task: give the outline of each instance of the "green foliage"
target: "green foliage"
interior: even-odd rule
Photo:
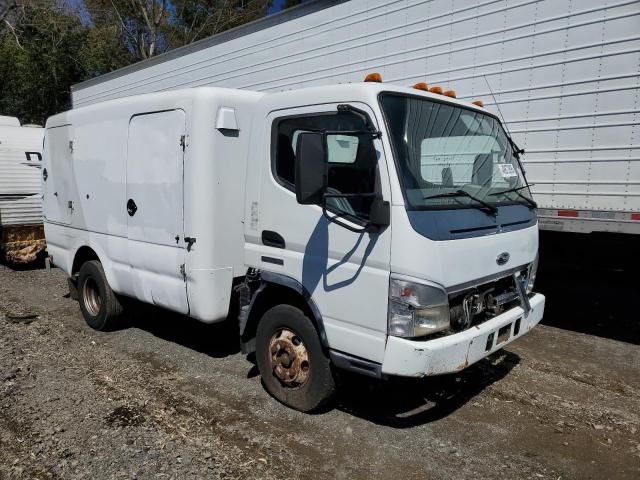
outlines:
[[[133,59],[130,53],[120,40],[118,28],[113,26],[105,25],[98,25],[87,29],[85,40],[78,52],[78,58],[82,65],[83,71],[82,80],[98,76],[123,67],[131,63]]]
[[[271,4],[271,0],[0,0],[0,114],[16,116],[24,123],[44,124],[47,117],[70,108],[70,88],[74,84],[207,37],[264,16]]]
[[[271,2],[267,0],[238,0],[234,1],[224,0],[172,0],[175,8],[175,15],[166,26],[165,32],[166,44],[168,48],[185,45],[235,27],[264,16]]]
[[[23,17],[13,28],[4,30],[0,38],[0,106],[0,110],[5,114],[18,116],[23,122],[36,123],[43,123],[47,116],[68,107],[69,103],[69,86],[83,77],[83,69],[78,60],[77,52],[82,45],[86,36],[86,29],[82,27],[78,18],[61,13],[52,2],[35,2],[23,6]]]

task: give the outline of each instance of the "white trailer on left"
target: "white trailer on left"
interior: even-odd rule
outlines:
[[[36,260],[46,247],[43,228],[41,179],[42,173],[42,156],[44,129],[38,126],[22,125],[16,117],[0,116],[0,257],[4,257],[9,263],[28,263]]]

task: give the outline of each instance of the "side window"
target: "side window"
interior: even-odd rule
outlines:
[[[329,195],[352,194],[368,194],[376,191],[377,158],[370,135],[346,133],[350,131],[364,131],[366,127],[360,117],[350,113],[326,113],[280,118],[274,122],[272,139],[274,143],[272,163],[274,177],[282,186],[294,191],[296,147],[298,136],[302,133],[312,131],[346,132],[327,134],[328,174],[328,186],[327,191]],[[326,203],[329,210],[357,218],[368,219],[373,197],[327,197]]]

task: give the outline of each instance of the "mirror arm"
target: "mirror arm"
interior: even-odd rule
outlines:
[[[387,225],[377,225],[370,221],[366,221],[364,227],[354,227],[338,219],[347,215],[347,212],[330,216],[326,208],[326,198],[382,198],[379,193],[371,192],[373,193],[353,194],[329,194],[325,193],[323,196],[322,205],[321,205],[323,214],[329,221],[349,230],[356,233],[361,233],[365,232],[370,233],[377,233]]]
[[[323,133],[325,136],[330,135],[370,135],[374,139],[380,139],[382,136],[382,132],[378,131],[364,130],[324,130],[319,133]]]
[[[324,198],[374,198],[379,196],[379,194],[374,192],[370,193],[364,193],[342,194],[343,193],[335,194],[324,193]]]
[[[329,221],[338,225],[352,232],[357,233],[362,233],[367,232],[371,224],[368,222],[362,228],[354,227],[340,220],[341,217],[346,215],[346,213],[338,214],[334,216],[330,216],[326,208],[326,203],[325,198],[323,198],[322,205],[322,212],[325,217]]]
[[[369,133],[373,134],[374,138],[380,139],[382,136],[382,131],[377,130],[371,119],[369,115],[366,111],[359,109],[349,104],[339,104],[337,107],[338,112],[347,112],[352,113],[362,119],[367,128]]]

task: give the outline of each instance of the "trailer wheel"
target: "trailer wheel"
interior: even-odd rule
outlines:
[[[93,260],[83,263],[80,269],[78,281],[78,298],[83,315],[87,324],[94,329],[102,331],[111,330],[117,327],[120,318],[123,310],[122,306],[114,293],[108,283],[102,266],[100,262],[96,260]]]
[[[278,400],[288,406],[304,412],[313,411],[326,404],[334,395],[336,388],[330,365],[330,361],[323,351],[317,331],[309,318],[298,308],[288,305],[278,305],[267,311],[258,324],[256,336],[256,359],[263,383],[268,392]]]

